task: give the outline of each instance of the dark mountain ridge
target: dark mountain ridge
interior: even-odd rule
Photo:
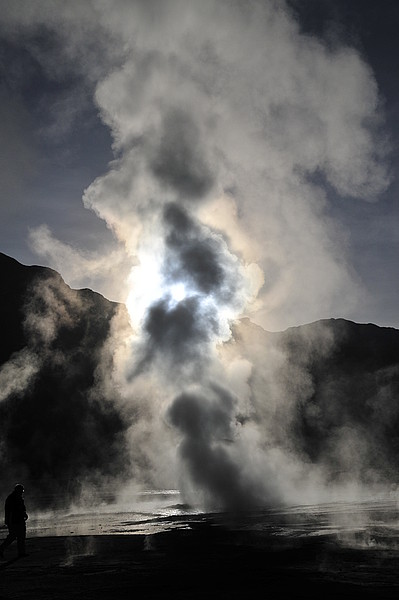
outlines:
[[[0,252],[0,272],[2,284],[0,288],[0,324],[3,341],[0,346],[0,364],[6,362],[13,352],[17,351],[30,344],[24,329],[25,311],[33,286],[39,282],[44,286],[47,282],[51,282],[53,287],[67,287],[60,274],[51,268],[39,266],[26,266]],[[72,335],[68,336],[67,329],[64,330],[58,341],[61,345],[68,344],[67,338],[71,337],[74,343],[81,343],[84,332],[82,326],[94,328],[87,335],[96,337],[100,334],[100,339],[105,339],[108,331],[108,325],[117,308],[117,303],[107,300],[99,294],[88,289],[68,290],[87,305],[82,312],[82,320],[78,321],[72,329]]]
[[[292,328],[280,333],[268,333],[245,320],[234,329],[234,338],[245,350],[253,365],[252,384],[256,403],[271,407],[269,412],[263,413],[265,422],[270,422],[269,440],[275,445],[301,456],[303,460],[320,466],[328,482],[351,480],[364,483],[397,485],[399,474],[399,331],[393,328],[379,327],[373,324],[360,324],[342,319],[328,319]],[[272,375],[264,376],[264,361],[272,362]]]
[[[82,486],[103,487],[104,481],[111,482],[127,469],[128,457],[124,435],[127,425],[117,408],[118,399],[116,391],[113,398],[105,397],[96,381],[96,373],[100,360],[104,361],[104,344],[108,337],[111,320],[120,306],[89,290],[71,290],[59,274],[51,269],[37,266],[24,266],[4,254],[0,254],[0,327],[1,333],[0,356],[0,384],[3,392],[0,404],[0,430],[1,442],[0,465],[3,483],[8,484],[21,478],[38,496],[38,504],[46,505],[46,490],[50,485],[52,498],[58,492],[58,503],[68,503],[82,493]],[[112,369],[112,357],[108,356],[109,365]]]
[[[86,487],[92,493],[110,491],[122,480],[130,477],[133,470],[126,433],[135,423],[123,413],[117,389],[105,392],[99,378],[100,366],[103,372],[113,368],[113,356],[107,345],[112,319],[126,308],[90,290],[72,290],[57,272],[44,267],[23,265],[0,253],[0,466],[4,487],[20,479],[29,487],[38,506],[45,506],[51,501],[47,491],[51,486],[51,498],[58,494],[58,504],[67,504],[79,497]],[[231,341],[223,349],[230,357],[243,356],[253,365],[248,382],[251,390],[252,412],[244,417],[256,421],[264,433],[266,446],[279,448],[310,466],[321,469],[327,483],[354,479],[364,483],[397,484],[399,470],[399,330],[368,324],[359,324],[341,319],[328,319],[274,333],[267,332],[246,318],[233,324]]]

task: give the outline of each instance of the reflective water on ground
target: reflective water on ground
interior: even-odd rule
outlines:
[[[151,534],[179,529],[194,528],[206,523],[214,527],[224,527],[273,539],[282,543],[309,538],[327,537],[345,547],[372,548],[399,550],[399,505],[396,499],[359,502],[336,502],[328,504],[288,506],[230,514],[220,512],[207,513],[184,504],[177,490],[163,490],[159,491],[147,491],[136,495],[122,505],[106,504],[88,509],[73,509],[32,515],[28,522],[29,536],[50,536],[132,534]]]

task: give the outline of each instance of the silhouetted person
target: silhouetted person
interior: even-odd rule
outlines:
[[[26,530],[26,521],[28,518],[23,497],[24,488],[21,484],[17,484],[14,489],[14,490],[7,498],[5,502],[5,523],[9,531],[8,535],[0,546],[0,556],[3,557],[4,550],[17,538],[17,542],[18,556],[26,556],[25,548]]]

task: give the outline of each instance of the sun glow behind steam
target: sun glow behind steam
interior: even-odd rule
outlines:
[[[128,280],[129,292],[126,304],[132,325],[135,329],[139,328],[148,309],[148,307],[165,294],[165,284],[161,269],[161,262],[155,253],[148,251],[143,251],[140,256],[139,264],[132,268]]]
[[[195,294],[189,288],[186,283],[179,281],[172,282],[168,281],[162,271],[162,257],[156,252],[145,251],[141,253],[139,265],[132,267],[128,281],[129,288],[129,292],[126,304],[129,314],[131,323],[134,329],[140,329],[146,314],[150,307],[158,301],[164,298],[168,298],[168,303],[171,308],[181,302],[186,298]]]
[[[179,282],[170,286],[170,290],[171,300],[175,303],[177,303],[181,301],[186,297],[188,293],[185,284],[181,282]]]
[[[226,339],[227,332],[231,321],[238,317],[240,312],[235,309],[217,301],[212,294],[201,293],[193,288],[185,281],[171,280],[163,274],[162,260],[157,253],[152,254],[147,251],[142,253],[139,264],[132,267],[128,282],[129,292],[126,304],[133,329],[137,330],[141,329],[149,309],[158,302],[162,300],[166,301],[167,307],[171,310],[181,303],[190,298],[196,298],[204,309],[212,312],[219,323],[222,334],[222,338]]]

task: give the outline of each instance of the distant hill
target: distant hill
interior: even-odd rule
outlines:
[[[109,481],[111,492],[113,479],[119,478],[128,467],[128,457],[124,437],[127,426],[117,409],[117,395],[113,398],[105,398],[96,382],[96,372],[104,343],[108,336],[111,320],[118,309],[118,305],[89,290],[71,290],[58,273],[50,269],[37,266],[24,266],[4,254],[0,254],[0,366],[0,440],[0,468],[3,484],[9,486],[16,480],[23,480],[32,493],[36,493],[38,505],[47,505],[46,489],[52,496],[58,492],[60,504],[69,502],[82,492],[82,486],[103,486],[104,481]]]
[[[368,324],[359,324],[342,319],[330,319],[288,329],[280,333],[269,333],[245,319],[235,326],[233,340],[230,345],[250,360],[253,366],[250,384],[255,404],[264,424],[269,444],[281,448],[313,465],[317,465],[328,482],[360,482],[397,486],[399,479],[399,330]]]
[[[6,489],[17,480],[23,480],[38,506],[46,506],[57,493],[59,504],[68,503],[83,492],[104,494],[104,487],[112,494],[113,486],[131,474],[133,468],[126,433],[134,424],[123,414],[117,388],[105,391],[99,380],[100,365],[112,369],[113,356],[106,343],[112,320],[117,313],[126,312],[125,307],[109,301],[91,290],[72,290],[54,270],[37,266],[24,266],[4,254],[0,254],[0,472]],[[247,319],[234,323],[231,340],[221,350],[229,360],[246,360],[250,364],[249,385],[250,408],[237,419],[254,421],[264,436],[264,447],[277,449],[292,459],[317,470],[327,482],[360,482],[397,485],[399,470],[399,331],[370,324],[358,324],[341,319],[328,319],[276,333],[267,332]]]

